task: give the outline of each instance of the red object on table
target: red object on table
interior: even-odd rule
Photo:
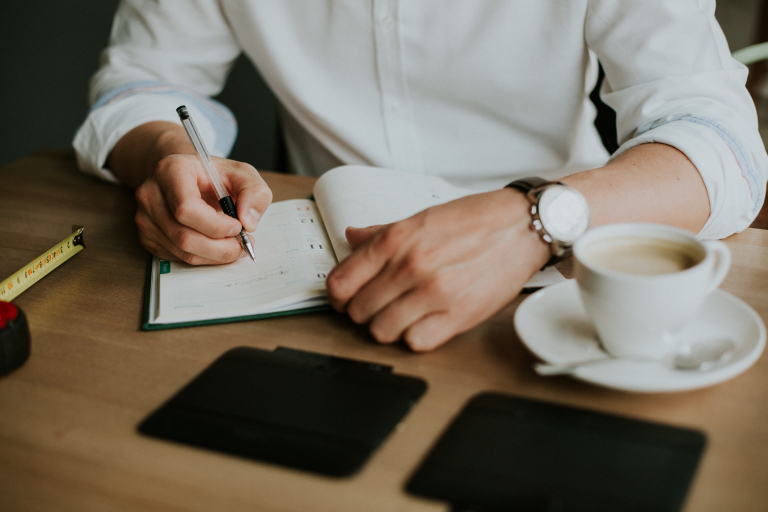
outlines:
[[[8,302],[0,301],[0,329],[4,328],[7,322],[17,319],[19,309],[14,305]]]
[[[30,355],[30,334],[27,320],[22,310],[8,302],[0,301],[0,376],[7,374],[23,365]]]

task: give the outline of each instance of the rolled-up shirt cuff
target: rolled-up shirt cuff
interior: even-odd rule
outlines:
[[[682,116],[655,124],[652,128],[627,141],[611,156],[612,160],[629,149],[645,143],[661,143],[674,147],[686,155],[700,173],[709,197],[710,209],[709,218],[697,236],[701,239],[720,239],[747,228],[758,213],[763,201],[764,190],[750,154],[743,147],[724,127],[709,119],[695,116]]]
[[[79,167],[83,171],[111,182],[119,182],[113,173],[105,167],[106,160],[114,147],[123,136],[134,128],[142,124],[155,121],[166,121],[181,125],[175,109],[182,104],[187,106],[207,147],[212,155],[226,157],[230,152],[237,134],[237,126],[234,116],[225,106],[215,101],[167,84],[156,82],[139,82],[118,87],[103,95],[94,105],[83,124],[76,133],[73,143]]]

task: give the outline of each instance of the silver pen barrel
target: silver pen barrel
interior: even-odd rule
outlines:
[[[239,221],[239,218],[233,201],[229,193],[221,180],[217,170],[197,129],[195,124],[185,106],[183,105],[175,109],[195,150],[195,152],[202,166],[206,172],[213,187],[216,193],[223,212],[229,216]],[[244,226],[239,233],[241,244],[255,263],[255,255],[253,247]]]

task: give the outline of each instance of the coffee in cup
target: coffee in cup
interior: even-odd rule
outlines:
[[[661,275],[685,270],[694,266],[702,260],[706,253],[697,246],[693,246],[668,239],[633,236],[628,235],[609,238],[595,241],[584,251],[584,258],[594,265],[613,271],[638,275]]]
[[[676,335],[695,314],[709,294],[716,289],[727,273],[730,265],[730,254],[726,245],[717,241],[698,241],[692,233],[681,229],[663,225],[634,223],[608,225],[588,231],[575,243],[574,252],[576,260],[575,273],[583,303],[605,350],[618,357],[662,358],[678,349]]]

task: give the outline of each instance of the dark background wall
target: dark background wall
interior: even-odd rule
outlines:
[[[107,41],[117,0],[0,0],[0,167],[20,157],[42,148],[69,148],[75,132],[88,111],[87,96],[88,79],[98,67],[98,54]],[[278,169],[280,165],[276,136],[276,116],[274,99],[249,62],[241,56],[232,72],[226,88],[218,98],[233,110],[240,124],[240,134],[233,150],[232,158],[248,162],[262,169]],[[751,43],[757,9],[763,0],[719,0],[717,14],[733,50]]]
[[[100,51],[107,43],[117,0],[0,0],[0,167],[41,148],[70,148],[76,130],[85,117],[89,108],[87,97],[89,77],[97,70]],[[262,169],[277,170],[280,165],[276,133],[276,104],[274,98],[249,61],[241,56],[234,67],[225,89],[218,98],[234,112],[239,122],[239,135],[231,156],[235,159],[248,162]]]

